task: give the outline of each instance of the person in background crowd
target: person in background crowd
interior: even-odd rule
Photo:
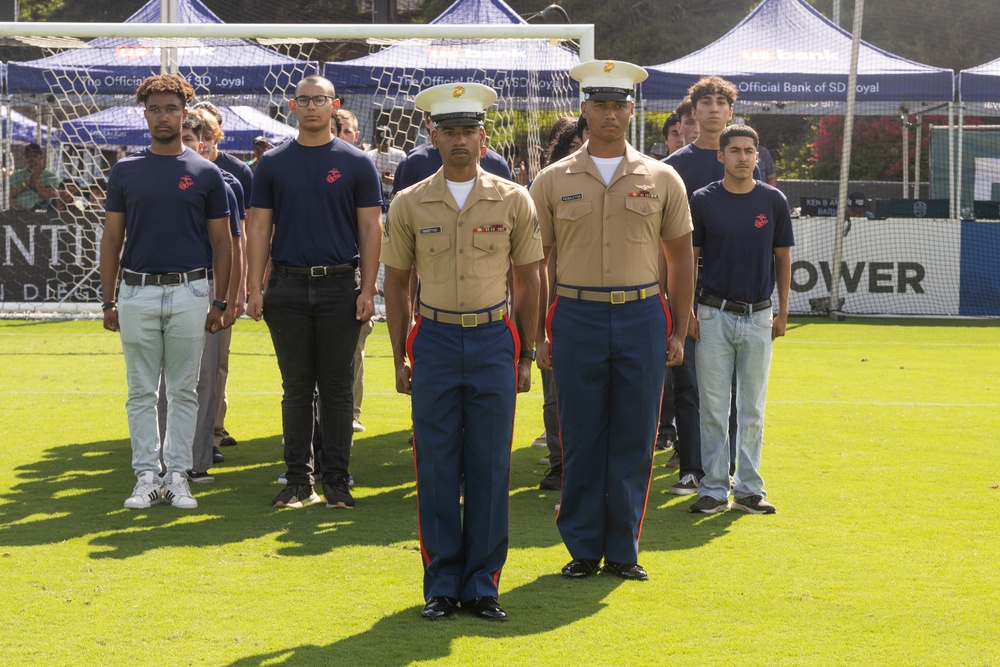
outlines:
[[[389,127],[383,126],[376,129],[374,137],[374,147],[367,152],[374,162],[380,175],[384,200],[388,200],[392,191],[396,169],[406,156],[405,152],[392,146],[392,132]]]
[[[13,210],[43,210],[49,207],[59,196],[58,189],[61,184],[58,174],[44,166],[44,155],[39,143],[30,143],[25,146],[24,155],[26,162],[26,167],[11,172],[10,181],[10,205]]]
[[[675,112],[669,114],[662,128],[662,134],[667,151],[667,155],[671,154],[685,145],[684,137],[681,132],[681,117]]]
[[[773,187],[777,187],[777,169],[776,164],[769,150],[761,144],[758,148],[758,165],[763,181]]]
[[[680,118],[680,132],[683,139],[683,145],[687,145],[693,143],[698,139],[700,132],[700,128],[697,120],[694,114],[694,107],[692,102],[690,96],[686,96],[676,107],[674,113]],[[675,150],[670,153],[676,152],[676,148]]]
[[[253,171],[254,171],[261,155],[272,147],[270,141],[266,136],[260,135],[255,138],[252,147],[252,158],[246,162],[247,166]]]

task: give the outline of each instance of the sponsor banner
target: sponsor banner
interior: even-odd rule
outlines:
[[[1000,236],[1000,222],[961,222],[962,229],[961,242],[961,279],[960,314],[966,316],[1000,316]]]
[[[858,314],[939,315],[959,315],[959,301],[961,248],[961,223],[949,220],[881,220],[853,219],[843,242],[839,297],[844,300],[843,312]],[[800,314],[825,311],[831,289],[836,223],[834,217],[793,220],[796,245],[792,250],[792,276],[789,301],[790,312]]]
[[[98,249],[103,226],[103,210],[96,209],[87,211],[59,212],[5,211],[0,216],[0,303],[47,303],[67,302],[78,303],[101,303]]]

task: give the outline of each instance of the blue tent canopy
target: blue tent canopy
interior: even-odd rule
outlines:
[[[644,99],[678,102],[687,94],[687,89],[703,75],[719,75],[738,86],[740,106],[770,113],[821,114],[843,113],[850,65],[851,36],[803,0],[763,0],[753,11],[724,36],[702,49],[680,59],[647,68],[651,76],[641,85]],[[913,62],[862,42],[859,55],[856,101],[856,113],[885,113],[888,105],[905,104],[912,112],[954,100],[953,71]]]
[[[569,78],[568,70],[579,62],[579,56],[571,50],[542,39],[487,41],[472,39],[438,39],[419,43],[411,42],[390,46],[377,53],[350,61],[324,64],[324,74],[335,83],[338,93],[365,95],[411,96],[428,86],[454,82],[478,82],[495,88],[503,99],[522,99],[529,96],[544,98],[565,98],[577,95],[576,83]],[[457,0],[431,24],[471,24],[494,25],[527,23],[502,0]]]
[[[0,127],[2,127],[2,136],[5,141],[8,136],[8,113],[10,118],[12,143],[18,143],[25,144],[38,142],[38,123],[26,116],[3,105],[0,109]],[[43,145],[50,136],[48,126],[42,126]]]
[[[176,48],[179,73],[191,83],[198,95],[256,95],[279,94],[291,88],[301,76],[318,72],[317,62],[298,60],[275,52],[244,39],[190,39],[182,41],[145,38],[101,38],[89,41],[85,47],[70,49],[48,57],[28,62],[9,62],[7,69],[7,91],[11,94],[28,94],[133,95],[142,79],[161,72],[161,48]],[[198,0],[178,0],[178,23],[221,23],[220,19]],[[160,23],[160,0],[151,0],[128,19],[126,23]]]
[[[957,78],[961,101],[966,103],[967,110],[972,112],[993,115],[1000,115],[1000,58],[992,61],[960,72]]]
[[[146,119],[140,106],[127,107],[114,107],[80,118],[63,121],[60,134],[62,142],[73,145],[106,148],[122,146],[147,146],[151,139]],[[295,136],[296,130],[253,108],[242,106],[223,106],[218,108],[223,115],[225,138],[220,146],[226,150],[250,151],[255,137],[265,135],[275,144]]]

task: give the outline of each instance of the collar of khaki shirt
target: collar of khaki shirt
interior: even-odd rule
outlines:
[[[618,165],[608,187],[618,178],[626,173],[650,174],[649,170],[644,161],[644,156],[627,143],[623,161]],[[588,152],[589,141],[580,150],[572,155],[566,169],[567,173],[588,173],[604,183],[603,177]]]
[[[420,199],[421,203],[441,201],[457,212],[461,212],[455,200],[447,186],[443,168],[440,168],[431,178]],[[477,166],[476,182],[466,201],[462,210],[468,209],[478,201],[482,200],[491,201],[502,201],[502,196],[495,184],[488,179],[483,169]]]

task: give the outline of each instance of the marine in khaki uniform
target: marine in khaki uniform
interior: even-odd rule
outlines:
[[[543,256],[538,223],[531,197],[523,187],[485,172],[477,165],[485,145],[484,110],[497,100],[493,89],[477,84],[433,86],[417,95],[416,106],[432,114],[432,140],[442,156],[443,166],[434,175],[398,193],[390,208],[384,229],[381,260],[385,267],[384,293],[396,371],[397,390],[412,396],[420,542],[424,568],[425,619],[447,618],[460,606],[480,618],[503,621],[508,617],[498,603],[498,584],[508,547],[509,468],[516,392],[529,390],[539,295],[538,262]],[[421,282],[415,320],[408,294],[410,269],[414,264]],[[506,274],[512,264],[516,329],[507,312]],[[464,513],[459,500],[463,480],[465,490]]]
[[[581,578],[605,570],[626,579],[641,580],[649,578],[638,562],[638,545],[649,486],[665,366],[679,365],[693,297],[691,222],[684,185],[673,169],[639,153],[626,143],[625,134],[634,111],[633,86],[648,76],[642,68],[619,61],[594,61],[575,66],[569,73],[580,82],[586,100],[580,104],[591,134],[583,149],[541,171],[532,186],[546,255],[556,251],[556,289],[546,319],[547,340],[539,343],[538,366],[554,369],[563,452],[563,485],[557,526],[573,560],[562,569],[563,576]],[[661,292],[658,256],[661,244],[667,261],[669,304]]]

